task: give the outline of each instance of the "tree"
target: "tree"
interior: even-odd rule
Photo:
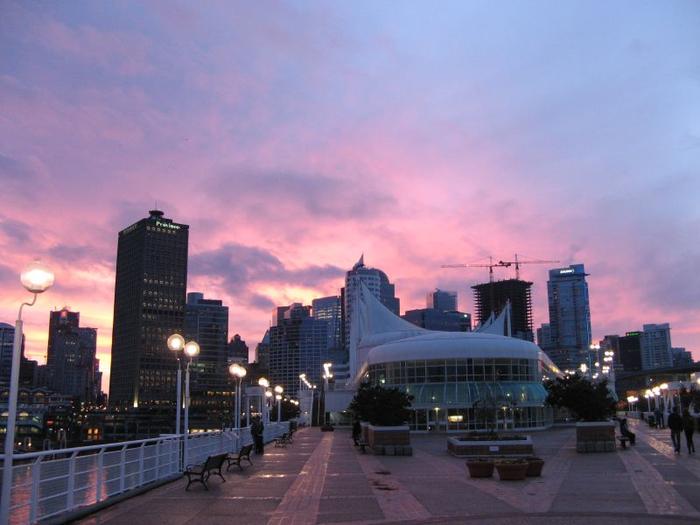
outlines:
[[[615,399],[611,396],[606,380],[594,383],[578,374],[562,377],[549,382],[545,386],[548,391],[547,404],[568,409],[579,419],[585,421],[598,421],[605,420],[615,413]]]
[[[386,389],[378,385],[372,386],[364,383],[358,390],[349,407],[356,417],[363,421],[367,421],[373,425],[382,426],[399,426],[405,424],[410,415],[410,408],[413,397],[395,388]]]

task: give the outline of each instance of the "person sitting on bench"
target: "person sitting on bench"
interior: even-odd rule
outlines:
[[[620,431],[622,436],[628,438],[630,441],[631,445],[635,445],[636,438],[636,434],[630,431],[628,428],[627,418],[622,418],[624,419],[620,419]]]

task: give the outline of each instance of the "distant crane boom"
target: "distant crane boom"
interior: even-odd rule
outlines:
[[[441,268],[489,268],[489,282],[493,282],[493,269],[496,267],[508,268],[514,265],[516,272],[516,279],[520,279],[520,264],[540,264],[559,263],[559,260],[519,260],[517,254],[515,254],[514,261],[506,261],[500,260],[494,264],[493,257],[489,257],[489,264],[471,264],[467,263],[461,264],[449,264],[441,265]]]

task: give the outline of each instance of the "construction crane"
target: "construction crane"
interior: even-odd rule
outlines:
[[[498,266],[505,267],[509,267],[515,264],[516,279],[520,280],[520,272],[519,274],[521,264],[540,264],[559,263],[559,260],[529,260],[523,261],[518,259],[518,254],[515,254],[514,261],[498,261]]]
[[[489,281],[490,283],[494,282],[494,278],[493,269],[496,267],[500,267],[507,268],[515,265],[516,275],[516,279],[521,278],[519,273],[521,264],[537,264],[558,263],[561,261],[555,260],[519,260],[517,254],[515,254],[514,261],[506,261],[500,260],[494,264],[493,257],[489,257],[489,264],[457,264],[441,265],[441,268],[489,268]]]
[[[502,267],[507,266],[500,261],[497,263],[493,263],[493,257],[489,257],[489,264],[457,264],[441,265],[441,268],[489,268],[489,282],[493,282],[493,267]]]

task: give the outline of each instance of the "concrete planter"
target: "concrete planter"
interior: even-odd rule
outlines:
[[[496,462],[495,467],[498,473],[500,480],[507,481],[525,480],[527,474],[529,463],[524,460],[512,460],[510,461]]]
[[[517,457],[532,456],[534,453],[532,440],[530,436],[525,436],[525,438],[520,440],[495,440],[483,441],[463,439],[456,437],[448,437],[447,442],[448,452],[457,457]]]
[[[492,477],[495,465],[494,461],[490,459],[485,459],[477,458],[466,461],[466,464],[471,478],[490,478]]]
[[[606,452],[614,452],[616,447],[615,440],[615,423],[611,421],[597,421],[595,422],[580,422],[576,424],[577,452],[583,453]]]
[[[544,464],[544,460],[538,457],[527,457],[526,459],[528,463],[528,468],[526,473],[527,477],[537,477],[541,476]]]
[[[388,455],[412,455],[412,450],[410,446],[410,432],[408,426],[389,426],[385,427],[381,426],[367,425],[367,442],[375,454]]]
[[[369,438],[368,433],[369,422],[360,422],[361,430],[361,441],[365,443],[369,443]]]

